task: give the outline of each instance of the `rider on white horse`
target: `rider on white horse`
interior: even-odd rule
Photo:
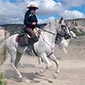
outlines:
[[[38,57],[42,59],[45,64],[46,67],[41,69],[42,72],[44,72],[49,68],[51,67],[51,61],[50,63],[49,59],[55,63],[56,67],[54,75],[55,75],[56,77],[59,72],[59,62],[57,58],[54,53],[55,43],[55,39],[58,32],[58,30],[62,31],[61,24],[54,19],[52,19],[43,29],[42,31],[41,29],[41,34],[38,41],[37,42],[33,44],[35,53],[36,53]],[[6,50],[10,55],[11,59],[10,57],[10,64],[17,73],[19,78],[20,78],[22,81],[23,77],[21,73],[17,68],[17,66],[22,56],[22,55],[26,50],[27,46],[23,47],[22,48],[16,40],[16,38],[18,34],[15,34],[6,39],[3,43],[3,45]],[[68,32],[66,31],[68,30],[64,31],[64,32]],[[6,59],[6,56],[5,57]]]
[[[36,3],[30,3],[32,4],[28,4],[27,7],[28,10],[26,11],[24,19],[24,24],[25,26],[23,30],[22,28],[21,34],[20,32],[19,37],[23,36],[26,32],[29,36],[30,35],[31,38],[30,39],[28,45],[28,50],[27,50],[30,55],[32,51],[32,49],[34,42],[37,42],[38,40],[38,38],[35,33],[34,30],[35,27],[38,27],[37,21],[38,22],[37,18],[35,14],[35,12],[38,8],[38,4]]]

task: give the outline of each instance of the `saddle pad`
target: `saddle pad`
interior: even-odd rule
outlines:
[[[22,47],[24,47],[28,45],[28,43],[29,39],[27,35],[25,34],[24,36],[20,37],[17,36],[16,38],[16,42],[18,42],[18,45]]]

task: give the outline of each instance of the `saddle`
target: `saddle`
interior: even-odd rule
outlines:
[[[16,38],[16,42],[18,42],[18,44],[20,47],[24,47],[28,45],[30,40],[31,40],[31,37],[26,33],[21,37],[17,36]],[[37,36],[38,40],[35,41],[38,41],[39,40],[40,34],[40,30],[37,29],[37,27],[34,31],[36,35],[36,38]]]

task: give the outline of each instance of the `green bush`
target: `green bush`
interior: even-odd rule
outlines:
[[[85,36],[85,32],[80,29],[79,32],[75,29],[77,28],[73,28],[72,31],[78,36]]]
[[[0,76],[0,85],[6,85],[6,82],[3,77],[3,73],[1,71]]]

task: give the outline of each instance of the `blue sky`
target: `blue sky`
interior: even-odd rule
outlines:
[[[39,9],[36,12],[36,14],[38,18],[38,23],[43,23],[48,22],[51,18],[55,18],[58,19],[63,16],[65,20],[66,19],[70,19],[81,18],[85,18],[85,0],[0,0],[0,24],[23,24],[24,15],[27,9],[26,8],[27,4],[32,3],[30,2],[34,2],[38,4],[39,5]]]

